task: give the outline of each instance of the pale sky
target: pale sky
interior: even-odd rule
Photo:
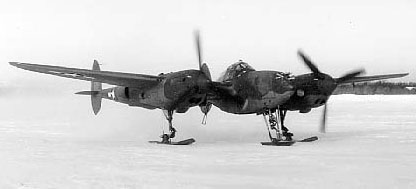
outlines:
[[[158,73],[198,68],[193,38],[193,30],[199,27],[201,31],[204,59],[208,64],[215,79],[230,64],[242,59],[258,70],[276,70],[300,74],[309,72],[296,55],[297,49],[301,48],[314,60],[322,72],[338,77],[349,71],[365,67],[367,75],[409,72],[410,76],[396,81],[416,81],[416,1],[406,0],[385,1],[381,0],[368,1],[356,0],[337,1],[323,0],[316,1],[300,0],[284,1],[272,0],[268,1],[254,0],[225,1],[213,0],[163,0],[145,1],[133,0],[129,1],[79,0],[64,1],[54,0],[44,0],[28,1],[0,1],[0,85],[39,85],[45,83],[50,87],[60,86],[64,84],[88,86],[88,82],[79,81],[71,82],[63,81],[68,79],[38,74],[16,69],[8,65],[8,61],[17,61],[83,68],[90,68],[94,58],[100,61],[103,70],[119,71],[154,75]]]

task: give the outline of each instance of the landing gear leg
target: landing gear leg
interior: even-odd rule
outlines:
[[[291,141],[292,139],[293,133],[290,133],[287,127],[284,126],[284,121],[286,116],[287,110],[278,109],[277,111],[278,111],[280,119],[280,123],[282,131],[283,136],[284,136],[286,141]]]
[[[270,110],[266,110],[263,114],[266,125],[271,142],[261,142],[262,145],[277,146],[290,146],[297,142],[310,142],[318,140],[318,137],[315,136],[303,139],[303,140],[292,140],[293,134],[289,132],[288,128],[284,126],[284,121],[286,116],[287,110],[283,110],[278,107],[275,111]],[[271,130],[275,130],[276,134],[276,137],[273,137]]]
[[[293,134],[289,132],[289,131],[284,125],[284,121],[287,111],[288,110],[285,110],[277,109],[277,111],[273,111],[269,110],[263,113],[263,115],[271,142],[273,143],[284,140],[285,141],[292,141],[292,138]],[[271,131],[274,130],[275,132],[276,137],[273,137]]]
[[[170,143],[172,138],[174,138],[176,134],[176,130],[173,126],[172,124],[173,116],[173,110],[168,110],[166,111],[165,109],[164,114],[165,116],[168,121],[169,125],[169,129],[170,133],[168,134],[163,134],[162,137],[162,142],[165,143]]]
[[[277,119],[276,112],[271,112],[273,111],[269,110],[265,112],[264,111],[263,115],[266,126],[268,130],[268,134],[271,141],[271,142],[275,142],[283,140],[282,139],[282,135],[280,131]],[[271,132],[274,130],[275,132],[276,137],[273,137]]]

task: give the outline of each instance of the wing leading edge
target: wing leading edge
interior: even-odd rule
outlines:
[[[389,79],[394,78],[398,78],[403,77],[408,75],[408,73],[403,73],[399,74],[390,74],[382,75],[366,76],[354,77],[344,81],[339,82],[339,84],[355,83],[358,82],[364,82],[378,80]]]
[[[27,63],[13,62],[8,62],[13,66],[26,70],[63,77],[74,79],[106,83],[108,84],[122,86],[139,88],[140,89],[147,89],[152,87],[156,85],[162,81],[164,77],[139,74],[128,73],[105,71],[89,70],[85,69],[71,68],[57,66],[43,65]]]

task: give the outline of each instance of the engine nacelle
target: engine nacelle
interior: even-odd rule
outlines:
[[[128,101],[130,99],[129,88],[127,87],[115,87],[114,90],[114,100],[123,102],[124,101]]]

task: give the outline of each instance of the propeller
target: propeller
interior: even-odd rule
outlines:
[[[201,46],[200,37],[199,30],[195,30],[194,33],[195,44],[196,46],[198,60],[199,66],[200,71],[202,68],[202,63],[203,65],[202,58]]]
[[[328,106],[326,102],[324,105],[324,106],[323,110],[321,123],[320,127],[320,131],[321,133],[325,133],[326,131],[326,127],[327,111],[327,106]]]
[[[339,78],[335,79],[337,84],[347,82],[347,81],[352,79],[359,75],[364,74],[365,72],[365,70],[361,69],[362,70],[358,70],[347,74]]]
[[[195,30],[194,33],[194,37],[197,54],[199,66],[199,70],[206,76],[211,83],[212,85],[212,80],[210,72],[208,67],[207,64],[203,63],[201,42],[199,30]],[[212,104],[208,102],[207,95],[205,95],[205,97],[200,105],[199,105],[201,110],[204,115],[203,117],[202,124],[206,125],[207,115],[210,110],[212,106]]]
[[[199,30],[195,30],[194,33],[195,44],[197,53],[198,60],[199,66],[199,70],[211,81],[212,81],[210,72],[208,67],[207,64],[203,63],[202,52],[202,50],[200,36]]]
[[[311,59],[300,50],[297,51],[298,55],[303,61],[308,68],[312,71],[314,78],[319,80],[322,82],[319,82],[321,92],[326,95],[330,96],[337,86],[342,83],[349,81],[362,74],[366,71],[363,69],[352,71],[339,78],[334,79],[334,78],[327,74],[321,72],[317,67],[311,60]],[[325,133],[326,131],[327,109],[327,102],[325,102],[323,110],[320,128],[320,132]]]
[[[299,52],[297,52],[299,56],[310,70],[316,75],[317,75],[317,76],[322,74],[314,63],[313,64],[309,57],[304,54],[303,51],[299,50],[297,51]]]

